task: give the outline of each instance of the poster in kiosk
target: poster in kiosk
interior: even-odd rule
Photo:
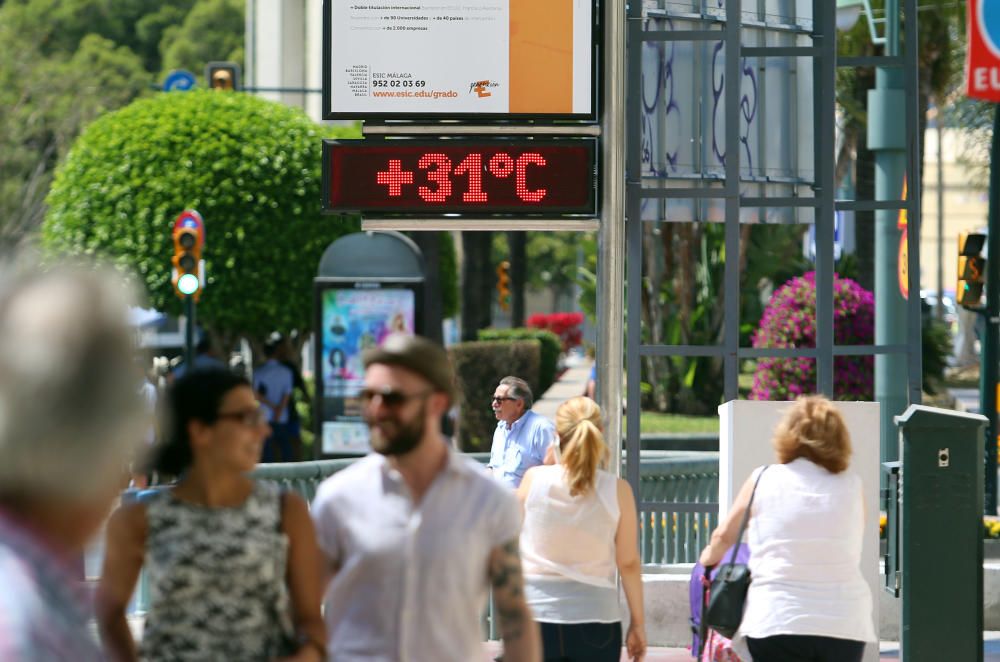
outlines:
[[[411,240],[395,232],[368,232],[348,235],[332,243],[321,258],[319,274],[314,280],[314,325],[317,340],[314,355],[314,458],[319,459],[364,455],[370,451],[369,432],[364,420],[359,396],[364,384],[363,351],[378,346],[392,333],[421,333],[423,329],[422,309],[423,261],[419,250]]]

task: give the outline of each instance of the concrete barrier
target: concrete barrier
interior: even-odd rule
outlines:
[[[671,565],[645,567],[642,576],[643,580],[647,635],[649,646],[685,647],[691,644],[689,593],[689,582],[693,564],[675,564]],[[988,631],[1000,630],[1000,562],[989,561],[984,564],[984,629]],[[880,589],[875,597],[879,602],[879,638],[883,641],[900,641],[899,619],[901,602],[885,591]]]

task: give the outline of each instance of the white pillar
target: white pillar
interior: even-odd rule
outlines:
[[[260,88],[306,88],[306,55],[314,50],[321,53],[322,47],[321,38],[322,30],[321,13],[313,19],[319,26],[320,40],[318,44],[311,44],[307,41],[306,28],[306,0],[248,0],[247,10],[254,12],[254,29],[247,32],[247,39],[252,41],[246,51],[247,57],[252,59],[248,68],[253,72],[253,80],[247,84]],[[304,108],[306,95],[300,92],[260,92],[259,96],[295,107]]]

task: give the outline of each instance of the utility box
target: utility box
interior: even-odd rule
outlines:
[[[983,661],[983,541],[984,465],[983,430],[987,420],[984,416],[911,404],[904,414],[895,419],[899,432],[900,451],[898,552],[899,584],[901,600],[901,658],[911,662],[940,662],[944,660]]]

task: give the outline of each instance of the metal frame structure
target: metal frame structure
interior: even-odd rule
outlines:
[[[907,357],[907,391],[910,403],[921,402],[921,334],[919,268],[920,200],[917,77],[916,0],[903,0],[906,17],[905,54],[862,58],[836,58],[836,4],[828,0],[812,0],[811,46],[743,46],[740,31],[749,13],[760,17],[751,27],[764,27],[765,0],[725,0],[725,18],[707,11],[708,0],[701,0],[701,12],[685,12],[680,17],[701,26],[690,30],[644,30],[645,7],[638,1],[628,6],[627,196],[627,282],[638,284],[643,278],[641,202],[647,198],[683,198],[723,200],[725,209],[724,338],[722,345],[690,346],[642,344],[641,287],[629,287],[627,300],[626,391],[626,477],[635,490],[639,483],[641,364],[644,357],[720,357],[724,367],[724,400],[737,399],[740,359],[767,357],[801,357],[815,359],[817,368],[816,392],[833,396],[835,356],[901,354]],[[671,180],[675,188],[645,188],[641,174],[642,106],[642,44],[649,42],[722,42],[725,49],[725,81],[738,81],[744,57],[811,57],[814,91],[814,197],[741,197],[740,152],[730,147],[739,143],[740,86],[725,84],[725,137],[728,151],[723,179],[688,178]],[[814,208],[816,232],[816,348],[764,349],[739,346],[740,275],[738,261],[730,257],[739,255],[741,209],[758,207]],[[837,345],[834,336],[834,211],[902,210],[908,211],[909,289],[911,295],[907,304],[907,336],[904,344]],[[835,79],[837,66],[902,67],[905,73],[905,130],[908,149],[906,168],[910,191],[906,200],[855,201],[835,200]],[[705,511],[718,504],[673,503],[675,512]],[[640,502],[639,510],[653,510],[663,504]],[[660,9],[657,14],[670,18],[670,10]]]

